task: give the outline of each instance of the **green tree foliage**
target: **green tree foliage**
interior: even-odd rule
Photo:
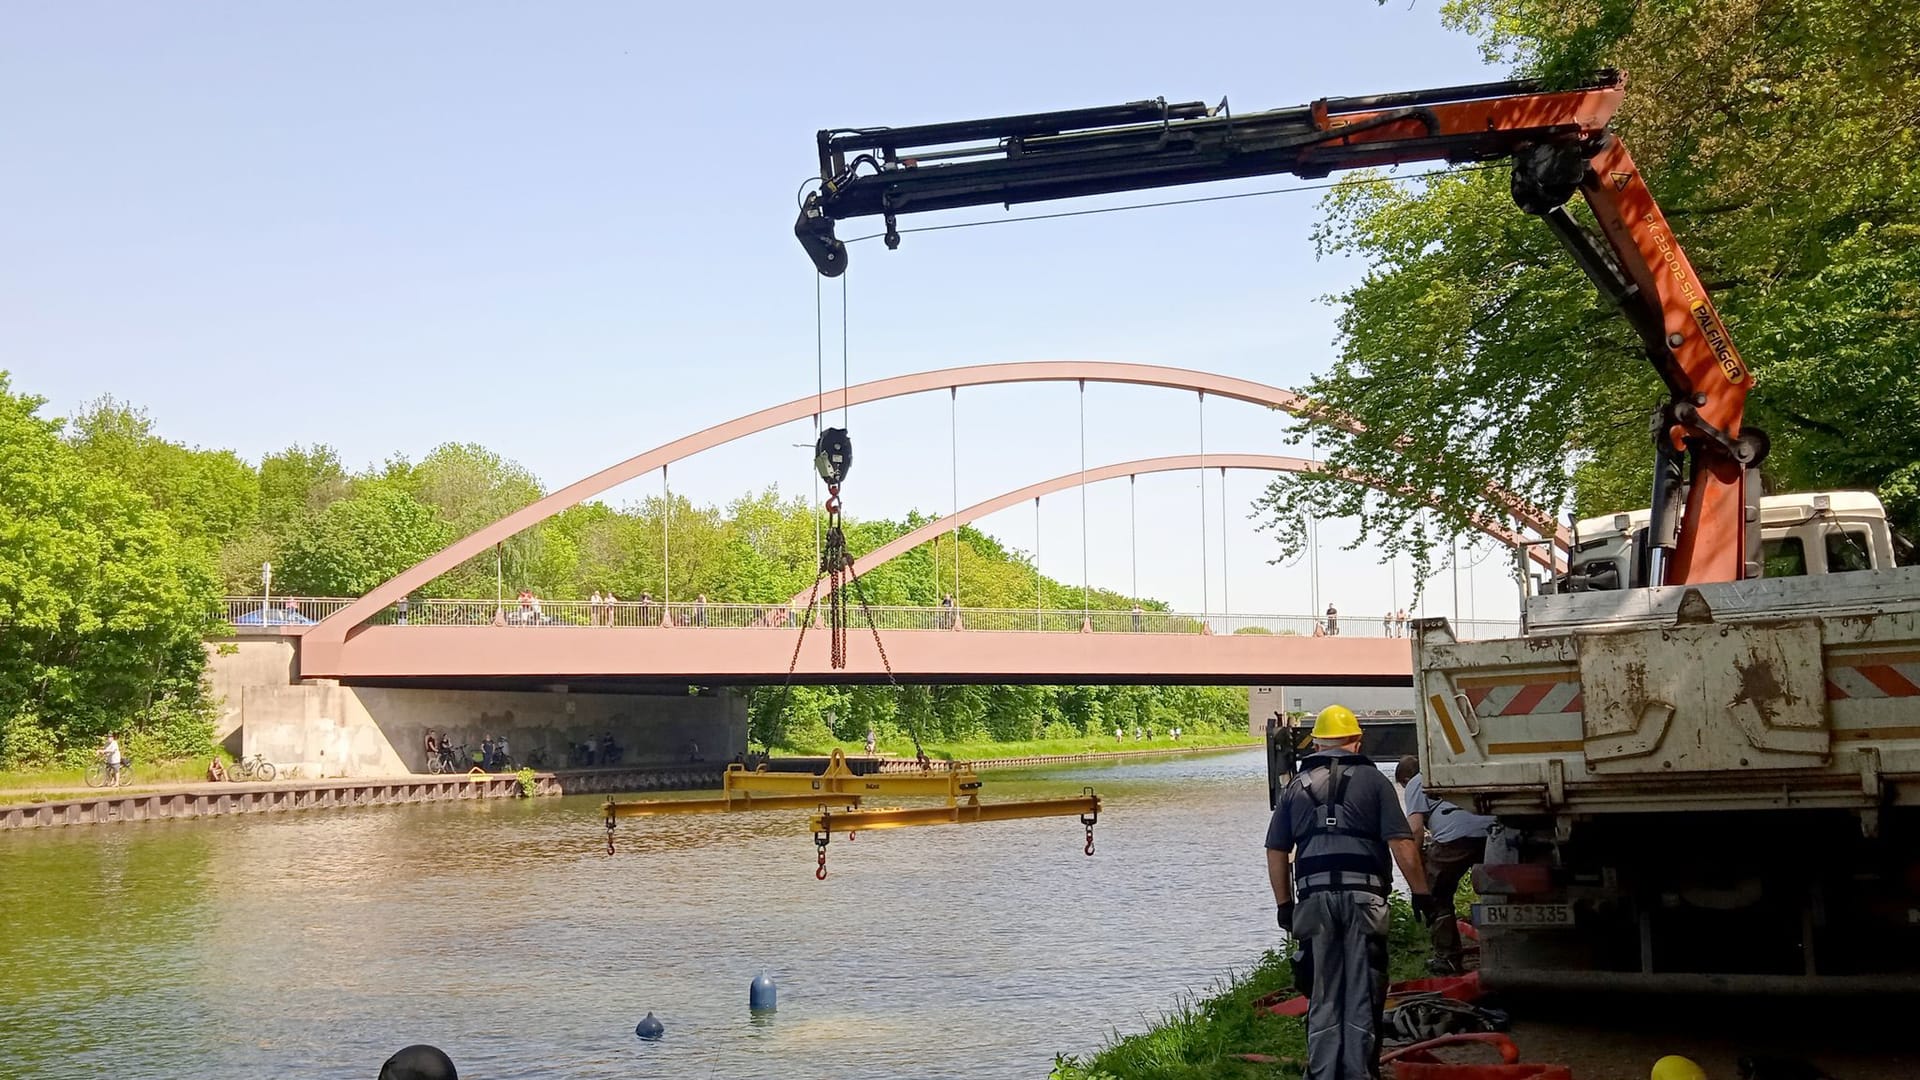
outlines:
[[[0,373],[0,628],[0,765],[79,762],[113,728],[127,733],[130,753],[199,753],[210,747],[211,719],[203,694],[200,634],[216,588],[201,548],[174,529],[167,512],[90,456],[100,429],[82,430],[73,442],[64,441],[61,423],[38,416],[41,400],[12,393],[8,380]],[[142,424],[134,447],[149,454]]]
[[[255,470],[231,451],[193,449],[156,437],[147,412],[108,397],[97,400],[70,419],[68,439],[83,467],[117,477],[133,490],[144,494],[182,539],[203,543],[209,555],[250,528],[258,517],[260,488]]]
[[[357,484],[355,495],[330,504],[303,531],[288,541],[277,578],[289,594],[313,596],[358,596],[441,549],[454,538],[450,529],[428,508],[395,482],[380,480]]]
[[[348,495],[349,478],[335,451],[326,445],[317,444],[311,447],[292,446],[283,451],[263,457],[258,470],[260,493],[260,524],[269,531],[280,533],[298,530],[332,503]]]
[[[1777,488],[1875,487],[1906,529],[1920,524],[1920,244],[1920,8],[1903,0],[1704,0],[1682,3],[1552,0],[1454,0],[1444,9],[1451,25],[1479,36],[1490,58],[1564,84],[1602,65],[1628,71],[1627,99],[1615,123],[1716,300],[1757,380],[1747,416],[1774,440],[1765,476]],[[1646,418],[1664,393],[1622,318],[1602,301],[1540,224],[1512,206],[1504,169],[1492,168],[1388,186],[1368,177],[1330,193],[1316,238],[1320,253],[1359,257],[1370,267],[1362,283],[1338,297],[1340,359],[1303,392],[1366,426],[1365,432],[1317,431],[1326,458],[1407,490],[1428,493],[1441,510],[1426,529],[1416,502],[1308,477],[1280,477],[1263,503],[1286,555],[1299,548],[1301,515],[1356,515],[1367,538],[1420,561],[1429,543],[1465,529],[1468,512],[1496,512],[1484,491],[1491,480],[1539,505],[1590,514],[1646,504],[1652,454]]]

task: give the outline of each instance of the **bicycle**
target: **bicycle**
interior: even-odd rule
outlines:
[[[460,747],[458,752],[449,744],[442,744],[439,749],[427,756],[427,765],[429,774],[452,774],[460,771],[461,752],[465,751],[465,746]]]
[[[239,783],[243,778],[247,780],[272,781],[276,775],[276,766],[264,758],[264,754],[258,752],[250,758],[243,757],[236,760],[232,768],[228,770],[228,778]]]
[[[124,759],[117,765],[110,765],[102,758],[89,765],[85,773],[85,781],[89,787],[107,787],[126,786],[131,783],[131,762]]]

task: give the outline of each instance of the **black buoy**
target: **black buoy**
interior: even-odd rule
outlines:
[[[644,1018],[636,1025],[635,1033],[639,1038],[650,1041],[660,1039],[664,1033],[664,1026],[661,1021],[656,1018],[652,1012],[648,1012]]]
[[[415,1044],[402,1049],[389,1058],[382,1067],[377,1080],[458,1080],[457,1070],[448,1055],[437,1047],[424,1044]]]
[[[777,994],[775,982],[770,976],[763,972],[750,982],[749,999],[750,1011],[756,1013],[775,1011]]]

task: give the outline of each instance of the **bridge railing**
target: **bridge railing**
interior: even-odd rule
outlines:
[[[1405,628],[1379,619],[1341,615],[1329,627],[1327,618],[1307,615],[1055,610],[967,607],[871,606],[875,624],[882,630],[959,630],[1062,633],[1239,634],[1369,637],[1404,636]],[[762,604],[634,600],[606,602],[541,600],[524,605],[487,599],[422,599],[410,601],[403,612],[396,604],[375,615],[371,622],[381,625],[575,627],[779,628],[797,626],[802,612],[780,604]],[[351,598],[255,597],[225,597],[218,612],[210,613],[209,624],[225,622],[239,629],[277,629],[314,623],[352,603]],[[1511,620],[1463,620],[1453,628],[1462,639],[1518,636],[1518,623]],[[815,626],[824,625],[824,610],[815,610]],[[865,624],[857,609],[851,613],[857,627]]]
[[[209,623],[223,622],[239,629],[253,629],[308,625],[319,621],[351,604],[353,598],[258,596],[247,597],[231,596],[222,599],[217,609],[209,613]]]

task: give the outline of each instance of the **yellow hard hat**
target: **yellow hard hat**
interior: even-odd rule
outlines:
[[[1358,720],[1352,710],[1342,705],[1335,704],[1325,707],[1318,715],[1312,731],[1312,738],[1325,740],[1354,738],[1362,734]]]
[[[1650,1080],[1708,1080],[1707,1075],[1701,1067],[1690,1059],[1675,1055],[1667,1055],[1657,1060],[1652,1067]]]

